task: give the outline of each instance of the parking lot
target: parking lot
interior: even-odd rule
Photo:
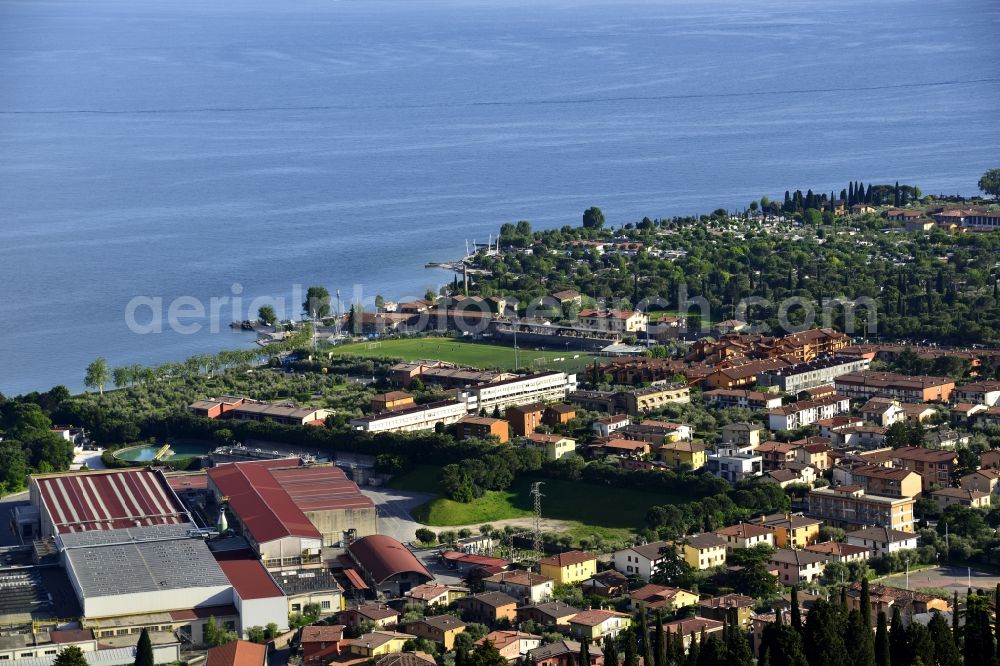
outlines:
[[[909,589],[914,590],[925,588],[943,589],[953,593],[965,594],[970,585],[973,589],[993,590],[1000,581],[1000,575],[979,571],[973,568],[970,573],[969,568],[947,565],[911,572],[909,576]],[[885,578],[881,582],[894,587],[906,588],[906,574],[896,574]]]

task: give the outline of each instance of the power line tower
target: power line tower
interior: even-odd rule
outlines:
[[[545,482],[537,481],[532,484],[531,495],[533,499],[534,511],[533,549],[536,552],[541,552],[542,545],[541,540],[541,499],[543,495],[539,487]]]

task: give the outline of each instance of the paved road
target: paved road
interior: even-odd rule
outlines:
[[[942,566],[911,572],[909,576],[909,587],[913,590],[924,588],[939,588],[964,595],[970,585],[970,570],[966,567],[944,565]],[[980,571],[973,568],[971,572],[971,588],[978,589],[992,590],[1000,580],[1000,576]],[[906,573],[891,576],[883,579],[886,584],[904,589],[906,585]]]
[[[101,457],[104,449],[99,449],[95,451],[84,451],[75,455],[72,463],[70,469],[75,470],[79,470],[85,463],[90,470],[98,469],[104,469],[105,467]]]
[[[411,541],[415,538],[415,531],[423,525],[413,520],[410,512],[416,507],[430,500],[434,495],[383,488],[365,488],[361,491],[375,502],[378,512],[378,525],[379,533],[390,536],[404,543]]]

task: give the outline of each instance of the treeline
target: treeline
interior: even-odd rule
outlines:
[[[73,461],[73,444],[53,432],[53,415],[59,414],[62,407],[70,397],[69,391],[62,385],[43,393],[36,392],[10,400],[0,394],[0,485],[0,496],[23,489],[28,475],[33,472],[43,473],[66,470]]]
[[[922,194],[917,186],[894,184],[866,185],[860,181],[851,181],[848,187],[841,190],[838,198],[831,190],[829,195],[822,193],[814,193],[810,188],[804,195],[801,190],[785,191],[783,201],[780,205],[775,202],[771,202],[764,196],[760,206],[767,212],[776,213],[801,213],[810,209],[834,212],[837,204],[847,207],[862,204],[873,206],[891,205],[899,207],[920,199]]]

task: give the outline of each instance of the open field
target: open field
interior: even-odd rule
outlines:
[[[642,526],[647,508],[659,504],[681,502],[685,499],[664,494],[563,480],[543,480],[542,517],[549,519],[569,521],[580,524],[569,531],[577,536],[589,536],[597,533],[607,537],[621,536],[620,530],[634,530]],[[533,501],[530,495],[531,478],[517,479],[509,490],[488,492],[483,496],[465,504],[440,497],[414,509],[414,518],[422,523],[433,526],[460,526],[524,517],[533,515]],[[417,466],[412,470],[393,479],[389,485],[397,489],[422,492],[440,492],[437,487],[437,469],[430,466]]]
[[[409,361],[421,359],[435,359],[475,368],[512,370],[515,366],[515,355],[513,347],[480,343],[441,337],[420,337],[379,341],[351,343],[330,348],[324,351],[336,355],[353,355],[367,357],[394,357]],[[584,368],[592,359],[591,355],[579,352],[541,351],[521,348],[518,355],[520,369],[544,369],[578,371]]]

